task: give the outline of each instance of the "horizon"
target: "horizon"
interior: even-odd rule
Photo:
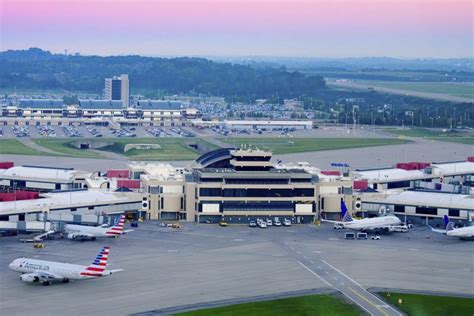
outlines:
[[[56,53],[69,52],[84,55],[109,56],[137,55],[153,57],[180,57],[184,56],[203,57],[252,58],[261,57],[284,58],[357,58],[442,59],[472,58],[472,14],[473,4],[468,0],[405,0],[401,1],[353,0],[299,0],[295,1],[283,0],[272,1],[268,0],[174,0],[121,0],[112,2],[107,0],[2,0],[2,46],[4,50],[37,47]]]
[[[84,54],[68,50],[67,56],[74,56],[76,53],[83,57],[119,57],[134,56],[154,58],[203,58],[207,59],[222,58],[227,58],[234,59],[241,58],[256,59],[260,58],[265,59],[282,59],[305,60],[331,60],[354,59],[391,59],[405,61],[410,61],[419,60],[423,61],[438,60],[452,60],[469,59],[474,60],[474,57],[423,57],[424,56],[416,57],[405,57],[383,56],[364,56],[356,57],[352,56],[334,57],[310,56],[294,56],[260,55],[181,55],[152,55],[132,53],[116,54],[100,54],[92,53]],[[8,51],[27,51],[30,49],[39,49],[45,52],[48,52],[54,55],[65,55],[65,51],[55,51],[39,47],[28,47],[15,49],[8,48],[4,50],[0,50],[0,53],[4,53]]]

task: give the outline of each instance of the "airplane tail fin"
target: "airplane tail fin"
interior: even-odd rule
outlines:
[[[345,204],[344,200],[341,199],[341,217],[343,222],[348,222],[353,221],[352,215],[351,214],[348,210]]]
[[[122,214],[119,219],[118,223],[115,225],[109,228],[106,232],[107,235],[112,236],[117,236],[123,234],[123,230],[125,219],[125,215]]]
[[[445,230],[448,231],[450,231],[454,229],[454,223],[450,221],[448,216],[446,215],[444,215]]]
[[[110,252],[110,247],[108,246],[104,246],[98,254],[95,259],[85,270],[86,271],[81,272],[81,275],[87,276],[98,277],[103,276],[106,269],[108,259]]]

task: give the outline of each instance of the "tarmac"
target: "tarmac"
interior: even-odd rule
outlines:
[[[177,306],[201,306],[215,302],[232,300],[251,301],[256,297],[277,297],[283,293],[302,291],[336,291],[370,315],[399,315],[399,311],[382,301],[367,290],[373,287],[428,292],[432,290],[474,297],[474,257],[471,243],[431,232],[427,227],[415,227],[408,232],[381,236],[381,240],[344,240],[342,232],[333,230],[331,225],[295,225],[288,227],[251,228],[243,225],[220,226],[207,224],[186,223],[180,230],[158,226],[156,222],[145,222],[132,232],[118,239],[78,242],[67,240],[46,240],[44,249],[34,249],[32,245],[19,242],[20,237],[0,237],[0,310],[2,314],[71,315],[97,314],[118,315],[170,309]],[[101,279],[54,284],[48,287],[20,281],[17,273],[8,269],[8,264],[15,258],[26,257],[88,265],[104,244],[111,245],[110,269],[124,269],[123,272]]]

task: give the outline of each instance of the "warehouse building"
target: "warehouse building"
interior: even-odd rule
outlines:
[[[251,129],[258,130],[288,129],[313,129],[313,122],[309,120],[289,120],[285,121],[273,120],[234,120],[212,121],[205,121],[201,119],[195,119],[191,121],[191,125],[198,127],[212,127],[217,126],[231,130],[247,130]]]
[[[61,168],[27,165],[22,166],[16,166],[6,169],[0,170],[0,189],[5,190],[26,190],[43,192],[47,192],[55,190],[68,190],[78,188],[82,188],[85,183],[85,179],[91,176],[90,172],[79,171],[72,168]]]
[[[392,212],[403,220],[418,224],[423,224],[441,227],[443,226],[443,219],[444,215],[448,215],[452,220],[461,225],[467,224],[471,226],[474,221],[474,196],[472,195],[423,191],[411,191],[413,190],[381,195],[361,195],[362,207],[368,214],[373,216],[390,212]]]
[[[358,169],[351,173],[352,179],[360,181],[366,181],[370,188],[381,192],[393,190],[398,190],[411,189],[419,187],[421,183],[425,182],[448,183],[474,183],[474,157],[468,157],[466,161],[459,161],[435,163],[418,162],[404,163],[399,163],[393,168],[362,169]]]
[[[44,227],[40,225],[47,221],[60,224],[67,223],[92,224],[101,224],[108,221],[112,222],[119,215],[125,213],[129,219],[137,219],[144,216],[142,213],[142,194],[80,189],[64,191],[54,191],[42,194],[36,199],[2,202],[0,204],[0,230],[11,229],[25,230],[30,227],[40,230]]]

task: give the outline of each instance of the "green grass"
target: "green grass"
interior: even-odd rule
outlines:
[[[428,130],[426,129],[417,128],[413,129],[384,129],[384,131],[401,136],[406,137],[422,137],[430,139],[434,141],[441,141],[452,142],[471,145],[474,144],[474,137],[462,136],[458,133],[437,131]]]
[[[388,129],[384,129],[384,131],[401,136],[410,137],[440,137],[449,136],[449,134],[447,133],[439,132],[426,129],[416,128],[410,129],[412,128],[401,129],[389,128],[391,129],[386,128]]]
[[[235,144],[236,147],[248,146],[255,147],[266,150],[270,150],[275,154],[281,154],[316,151],[341,149],[350,148],[376,146],[402,144],[407,142],[407,140],[390,138],[235,138],[225,138],[220,140],[233,146]]]
[[[94,152],[86,150],[81,150],[74,147],[71,143],[81,141],[90,141],[114,143],[96,150],[111,152],[126,156],[133,160],[190,160],[197,157],[198,153],[185,144],[198,141],[194,139],[176,138],[162,138],[158,139],[154,138],[103,138],[99,139],[95,138],[63,138],[61,139],[39,139],[33,140],[39,145],[64,155],[85,158],[104,158],[104,156]],[[154,144],[160,144],[161,149],[145,150],[131,150],[125,153],[124,150],[125,145],[133,143]]]
[[[474,84],[470,83],[437,82],[408,82],[398,81],[354,80],[354,83],[358,83],[363,84],[370,85],[374,87],[381,87],[397,89],[411,91],[431,93],[445,94],[454,96],[465,97],[474,97]]]
[[[71,138],[60,138],[56,139],[34,139],[33,141],[37,144],[41,146],[62,154],[66,156],[70,156],[84,158],[103,158],[102,156],[96,153],[90,151],[78,149],[71,145],[72,142],[83,140],[87,140],[89,139]]]
[[[438,141],[442,141],[458,143],[470,145],[474,145],[474,137],[430,137],[431,140]]]
[[[119,138],[117,139],[105,139],[103,141],[114,142],[114,144],[102,148],[99,150],[112,152],[126,156],[134,160],[190,160],[195,159],[198,155],[198,153],[186,145],[197,141],[197,139],[177,138]],[[124,150],[125,145],[134,143],[153,144],[159,144],[162,149],[142,150],[130,150],[125,153]]]
[[[310,315],[338,316],[361,315],[361,311],[356,307],[346,303],[333,296],[325,295],[309,295],[299,297],[287,298],[267,301],[239,304],[215,308],[205,309],[177,314],[177,315],[194,316],[206,316],[210,315],[233,316],[239,315],[252,316],[265,316]]]
[[[427,295],[390,293],[389,297],[386,292],[381,295],[389,302],[410,316],[430,316],[434,315],[439,316],[470,316],[474,315],[474,298],[469,298],[442,296]],[[397,303],[399,299],[402,299],[402,304]]]
[[[0,139],[0,154],[26,155],[48,155],[50,154],[44,152],[38,151],[24,145],[20,142],[18,140],[12,139]]]

